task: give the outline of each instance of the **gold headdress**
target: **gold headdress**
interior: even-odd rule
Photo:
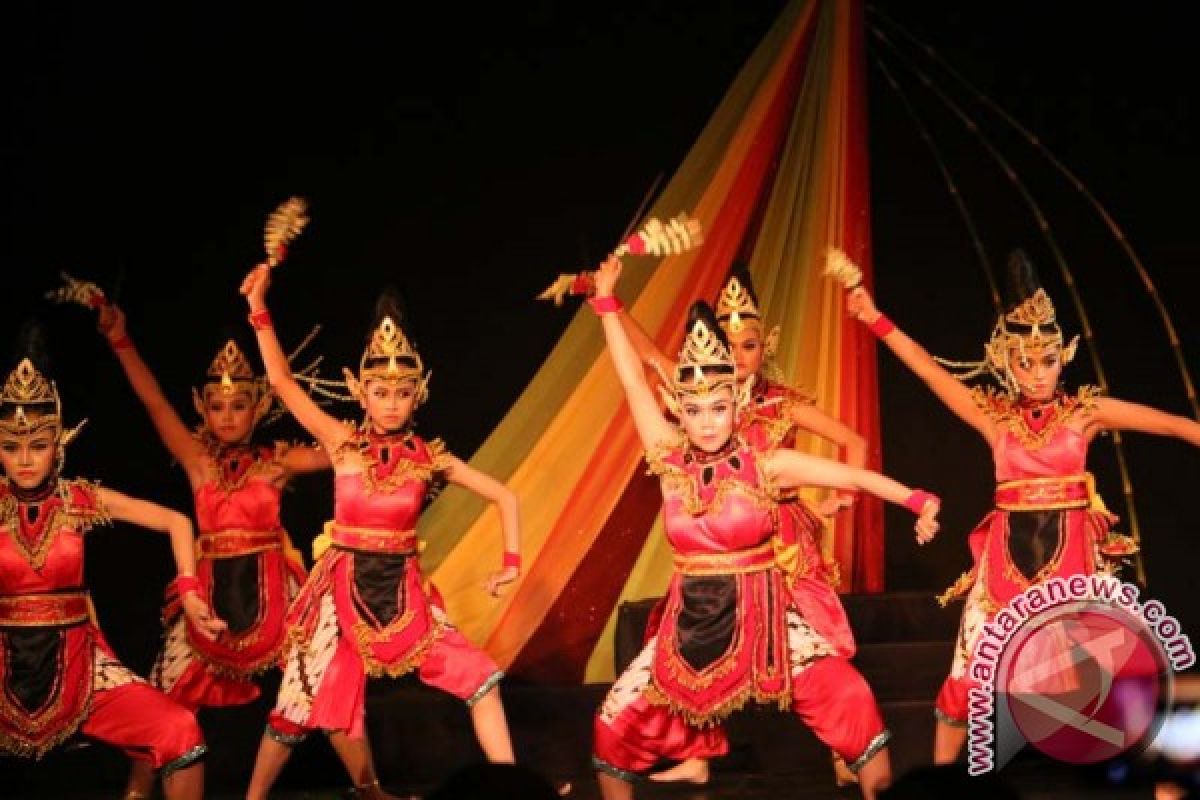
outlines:
[[[229,339],[217,352],[206,373],[206,381],[201,389],[193,389],[193,398],[197,412],[203,416],[205,408],[204,399],[212,391],[224,397],[231,397],[243,391],[249,394],[251,401],[257,404],[255,419],[256,423],[268,412],[273,398],[263,377],[256,375],[249,361],[234,339]]]
[[[54,383],[43,376],[34,366],[29,358],[24,358],[13,371],[9,373],[0,396],[0,406],[15,406],[15,411],[11,418],[5,412],[0,419],[0,430],[14,434],[28,434],[36,431],[61,427],[61,402]],[[35,419],[30,419],[26,409],[31,406],[39,407]]]
[[[748,285],[743,283],[737,275],[732,275],[719,295],[716,307],[717,320],[728,333],[737,334],[748,328],[754,329],[761,337],[765,331],[761,312]],[[762,369],[770,380],[782,380],[782,374],[775,360],[781,330],[776,324],[765,336],[762,342],[764,360]]]
[[[1078,344],[1078,335],[1068,343],[1056,319],[1056,311],[1050,298],[1043,288],[1038,288],[1035,292],[1010,311],[1000,315],[985,348],[987,360],[992,372],[1001,376],[1002,381],[1013,388],[1009,367],[1009,353],[1015,349],[1022,357],[1032,357],[1048,348],[1059,347],[1062,351],[1062,360],[1064,364],[1073,360]]]
[[[411,344],[400,327],[391,316],[384,316],[372,334],[371,338],[360,360],[359,372],[357,376],[344,369],[347,388],[356,398],[361,399],[362,386],[369,380],[382,380],[396,383],[411,381],[416,384],[416,403],[420,406],[427,398],[430,373],[425,372],[420,355]]]
[[[87,420],[70,429],[65,429],[62,422],[61,401],[55,384],[39,372],[29,358],[23,358],[9,374],[0,393],[0,433],[11,435],[26,435],[44,431],[53,432],[59,451],[59,468],[62,462],[64,449],[78,434]],[[13,413],[9,414],[9,407],[15,407]]]
[[[938,359],[943,364],[959,371],[959,377],[964,380],[988,372],[1012,393],[1020,391],[1010,366],[1013,352],[1023,359],[1033,359],[1049,348],[1060,348],[1062,364],[1070,363],[1076,354],[1079,337],[1075,336],[1068,343],[1057,321],[1055,308],[1048,294],[1039,286],[1033,267],[1023,252],[1017,250],[1009,257],[1008,268],[1012,296],[1020,299],[1006,312],[1001,313],[985,346],[985,356],[981,362],[954,362]]]
[[[739,333],[747,326],[752,326],[762,330],[762,321],[760,312],[749,289],[736,276],[731,276],[719,296],[716,307],[716,315],[720,324],[730,332]]]
[[[736,364],[728,348],[715,329],[702,317],[694,319],[682,346],[673,375],[660,375],[663,381],[660,391],[669,410],[678,417],[685,397],[706,397],[724,388],[732,389],[739,408],[747,404],[754,381],[753,375],[739,390],[736,374]]]

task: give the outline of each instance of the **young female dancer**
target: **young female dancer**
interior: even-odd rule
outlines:
[[[0,484],[0,686],[0,749],[16,756],[38,757],[77,732],[115,746],[162,775],[167,798],[200,798],[203,793],[203,736],[192,712],[142,680],[117,660],[96,624],[84,578],[84,535],[94,527],[119,520],[169,534],[178,574],[173,586],[182,611],[197,634],[211,641],[227,628],[206,603],[196,576],[191,523],[182,514],[86,481],[61,477],[65,447],[80,429],[65,429],[56,385],[37,370],[30,358],[24,358],[8,376],[0,393],[0,461],[5,479]]]
[[[737,384],[735,363],[710,308],[701,302],[694,306],[687,336],[663,396],[679,427],[660,411],[636,353],[617,316],[621,304],[611,295],[621,264],[612,257],[598,271],[593,306],[601,316],[605,334],[651,468],[661,478],[665,524],[676,562],[660,629],[614,685],[596,717],[594,761],[605,800],[633,797],[632,780],[660,759],[708,758],[724,751],[725,743],[712,727],[747,702],[773,703],[795,712],[858,773],[865,797],[873,797],[890,779],[886,731],[870,689],[860,675],[795,609],[772,543],[780,510],[781,492],[804,485],[867,491],[918,512],[918,541],[926,541],[936,533],[937,498],[874,473],[783,448],[759,446],[738,433],[737,416],[748,406],[751,382]]]
[[[1073,359],[1079,337],[1067,342],[1056,320],[1055,309],[1024,254],[1017,251],[1009,260],[1010,303],[997,321],[981,362],[961,365],[969,369],[964,378],[989,373],[999,381],[1001,389],[968,388],[879,311],[864,288],[852,289],[846,306],[960,418],[984,437],[993,453],[996,481],[995,510],[988,514],[968,537],[975,563],[942,598],[943,603],[966,594],[954,661],[937,699],[934,759],[938,764],[955,762],[966,739],[968,679],[966,668],[982,625],[1017,595],[1033,585],[1060,576],[1092,573],[1105,567],[1105,557],[1130,553],[1128,538],[1109,532],[1115,518],[1103,509],[1085,465],[1090,442],[1104,430],[1122,429],[1173,436],[1200,447],[1200,423],[1140,405],[1099,396],[1095,387],[1085,386],[1068,393],[1060,383],[1062,369]]]
[[[365,412],[361,425],[342,422],[324,412],[294,380],[265,306],[271,273],[264,264],[249,273],[242,285],[271,385],[285,406],[331,456],[335,475],[335,519],[326,528],[327,545],[292,607],[289,621],[293,628],[282,685],[259,752],[247,797],[264,798],[286,762],[292,746],[313,729],[325,729],[362,797],[383,797],[364,736],[364,691],[367,676],[399,676],[415,670],[421,680],[466,701],[481,745],[489,761],[513,762],[513,751],[497,684],[503,675],[487,655],[467,641],[448,621],[435,590],[428,589],[418,566],[416,526],[429,485],[439,477],[464,487],[497,504],[501,516],[505,552],[502,567],[488,578],[486,589],[493,594],[519,576],[519,522],[516,496],[503,485],[447,452],[439,439],[427,440],[411,431],[412,412],[426,398],[428,375],[401,327],[395,303],[383,302],[356,375],[346,372],[346,384]]]
[[[280,521],[281,494],[291,476],[329,467],[328,457],[319,448],[255,442],[254,433],[273,399],[265,380],[256,375],[235,340],[229,340],[217,353],[207,371],[201,388],[193,391],[194,406],[203,423],[191,431],[167,398],[129,336],[123,311],[113,304],[102,304],[99,309],[101,329],[166,448],[187,475],[193,494],[200,536],[197,541],[199,589],[230,627],[218,640],[200,635],[180,613],[176,598],[169,597],[164,613],[167,635],[149,678],[153,684],[189,708],[232,706],[251,702],[260,695],[255,677],[278,663],[286,637],[286,609],[305,578],[304,565]],[[134,760],[128,794],[149,797],[154,778],[144,762]]]
[[[766,331],[747,269],[737,264],[720,294],[715,308],[717,320],[726,337],[736,365],[736,377],[740,384],[752,380],[751,401],[739,418],[739,430],[746,439],[763,449],[775,447],[795,448],[798,433],[808,431],[844,448],[845,463],[858,468],[865,467],[867,452],[866,440],[839,420],[820,410],[806,394],[788,386],[769,373],[780,328]],[[844,657],[852,658],[857,650],[849,623],[837,593],[839,577],[836,563],[826,561],[821,547],[822,517],[828,518],[853,505],[856,494],[842,490],[829,495],[815,511],[794,492],[781,507],[775,539],[788,556],[784,565],[794,603],[811,626]],[[617,315],[641,359],[661,375],[672,375],[677,364],[663,353],[635,320],[623,311]],[[707,761],[695,757],[649,777],[652,781],[706,783],[710,775]],[[851,782],[855,778],[835,752],[834,763],[839,783]],[[664,606],[660,602],[652,614],[646,637],[652,636]]]

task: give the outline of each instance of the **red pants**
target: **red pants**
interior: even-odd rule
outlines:
[[[129,757],[150,762],[155,768],[170,772],[190,765],[205,752],[203,735],[193,713],[148,684],[136,682],[94,693],[92,711],[79,729],[85,735],[123,750]]]
[[[708,758],[726,753],[728,746],[721,728],[702,729],[690,725],[665,707],[651,705],[643,694],[649,679],[649,659],[653,656],[651,643],[618,680],[597,715],[594,724],[594,765],[599,769],[626,780],[633,780],[637,774],[650,768],[660,759]],[[885,745],[890,735],[885,729],[871,690],[859,673],[845,658],[824,655],[792,673],[792,709],[826,745],[839,754],[855,772]]]
[[[281,688],[279,701],[269,717],[267,734],[286,744],[294,744],[314,729],[341,730],[356,738],[362,737],[364,728],[366,676],[361,657],[348,640],[339,637],[334,654],[319,676],[319,683],[306,705],[287,701],[287,695],[294,691],[289,682],[294,680],[298,666],[289,661]],[[456,629],[448,628],[426,651],[416,669],[417,676],[425,684],[449,693],[472,705],[497,684],[504,675],[487,654],[472,644]]]
[[[968,692],[973,682],[965,676],[958,678],[947,676],[942,685],[935,702],[935,715],[940,722],[957,727],[966,727],[968,718]]]

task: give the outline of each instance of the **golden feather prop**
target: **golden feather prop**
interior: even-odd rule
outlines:
[[[618,258],[629,255],[644,255],[658,257],[681,254],[695,249],[703,243],[703,227],[699,220],[692,217],[684,211],[665,223],[654,217],[649,218],[639,231],[627,237],[613,252]],[[557,306],[561,306],[565,295],[581,295],[588,296],[594,292],[594,274],[588,271],[577,273],[562,273],[538,296],[538,300],[551,301]]]
[[[690,216],[684,211],[664,223],[653,217],[647,220],[641,230],[631,236],[616,249],[615,254],[618,258],[627,255],[650,255],[658,257],[681,254],[697,248],[703,243],[703,228],[699,220]]]
[[[65,272],[61,272],[60,276],[64,282],[63,286],[46,293],[45,297],[53,302],[61,304],[72,303],[91,309],[100,309],[106,306],[108,302],[104,291],[94,283],[77,279]]]
[[[840,282],[848,289],[853,289],[862,284],[862,271],[843,251],[835,247],[831,247],[827,252],[827,259],[824,274]]]
[[[298,237],[309,221],[307,201],[300,197],[291,197],[283,203],[268,216],[264,231],[264,243],[268,266],[275,267],[285,259],[289,244]]]

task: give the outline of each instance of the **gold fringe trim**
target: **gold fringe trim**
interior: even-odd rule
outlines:
[[[957,580],[941,594],[937,596],[937,601],[941,607],[945,607],[950,603],[967,593],[971,589],[975,582],[977,570],[973,569],[963,572]]]
[[[790,681],[785,689],[775,693],[762,692],[752,685],[747,685],[725,701],[714,708],[703,711],[696,711],[671,699],[662,688],[657,685],[652,676],[642,695],[650,705],[665,707],[673,714],[680,716],[690,725],[701,728],[714,727],[734,712],[741,710],[751,703],[767,705],[775,704],[780,711],[790,710],[792,702]]]
[[[364,667],[368,677],[385,677],[396,678],[404,675],[418,667],[433,644],[444,635],[446,628],[444,624],[434,621],[428,633],[403,660],[393,663],[386,663],[360,650],[360,655],[363,659]]]

